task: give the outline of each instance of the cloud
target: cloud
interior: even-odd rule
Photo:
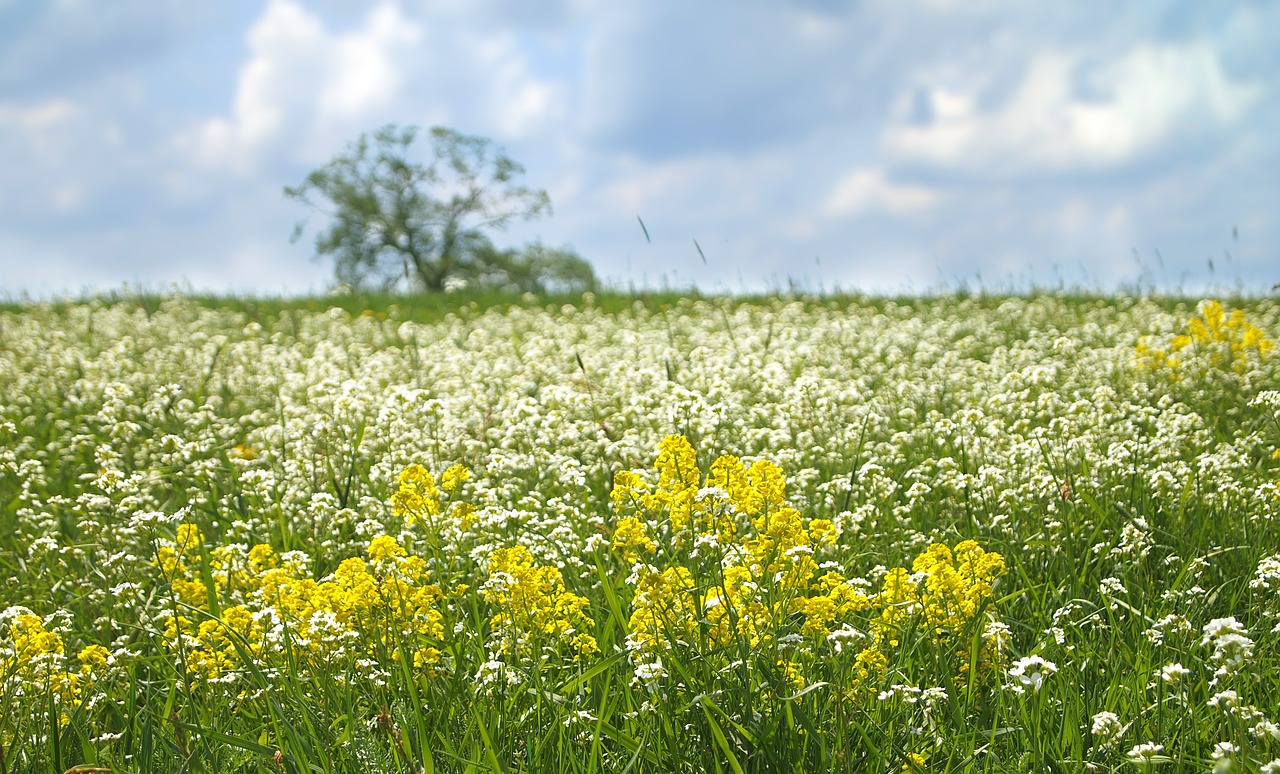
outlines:
[[[983,110],[976,90],[951,89],[923,84],[900,96],[893,119],[882,136],[885,150],[897,160],[986,173],[1013,174],[1115,167],[1158,152],[1175,139],[1190,140],[1232,129],[1263,93],[1258,85],[1236,82],[1226,75],[1213,48],[1203,44],[1175,45],[1143,44],[1116,61],[1095,63],[1073,53],[1043,52],[1031,58],[1021,82],[1001,105]]]
[[[60,97],[31,104],[20,105],[0,103],[0,166],[4,167],[7,185],[0,189],[0,206],[5,213],[30,227],[37,227],[75,209],[85,194],[78,167],[78,154],[68,154],[68,146],[74,147],[74,139],[81,135],[86,119],[85,111],[75,102]]]
[[[399,88],[401,75],[392,61],[397,49],[413,45],[421,36],[417,26],[405,19],[395,5],[380,5],[372,11],[363,30],[353,34],[338,37],[333,43],[331,54],[331,69],[319,95],[318,114],[319,121],[342,121],[361,116],[368,111],[387,105]]]
[[[385,2],[370,11],[362,27],[348,33],[331,33],[320,19],[294,0],[271,0],[261,18],[249,30],[246,38],[251,56],[240,69],[231,115],[208,120],[192,134],[179,138],[180,144],[189,147],[199,161],[209,168],[232,168],[243,172],[252,168],[264,152],[284,150],[287,144],[296,153],[318,134],[329,134],[336,130],[350,132],[352,125],[363,129],[362,118],[390,105],[400,89],[403,75],[395,62],[420,39],[420,28],[402,15],[396,5]]]
[[[875,93],[851,88],[851,77],[863,68],[858,59],[873,31],[857,23],[857,9],[823,14],[799,4],[722,1],[694,4],[664,0],[609,8],[601,13],[586,43],[580,132],[598,149],[632,154],[652,162],[701,153],[756,152],[800,139],[831,122],[855,120]]]
[[[923,185],[893,183],[887,179],[883,169],[861,168],[853,171],[840,180],[824,204],[823,213],[830,217],[841,217],[879,210],[895,214],[904,214],[932,208],[939,201],[939,193],[934,189]]]
[[[272,0],[245,35],[250,55],[240,68],[229,113],[208,119],[177,136],[175,143],[209,170],[234,170],[245,176],[267,164],[278,170],[322,163],[360,134],[387,123],[453,126],[461,131],[519,142],[562,125],[567,99],[564,85],[534,73],[521,40],[508,28],[478,24],[477,17],[459,18],[461,10],[447,6],[430,8],[411,15],[394,2],[383,2],[370,9],[348,29],[336,29],[298,0]]]
[[[73,117],[78,111],[76,106],[69,100],[56,98],[31,105],[19,105],[0,103],[0,127],[22,130],[29,140],[38,140],[41,133]]]
[[[788,276],[885,289],[947,277],[1063,274],[1109,279],[1133,276],[1131,251],[1160,249],[1170,275],[1204,268],[1206,257],[1232,246],[1231,225],[1240,225],[1240,270],[1270,287],[1277,259],[1280,147],[1270,138],[1280,119],[1280,51],[1267,35],[1280,19],[1275,3],[1243,2],[1224,6],[1177,0],[1121,6],[937,0],[725,0],[610,3],[599,0],[275,0],[192,6],[179,0],[0,2],[0,283],[15,283],[187,279],[208,287],[310,288],[330,273],[286,237],[303,210],[280,194],[359,135],[385,123],[441,125],[492,138],[529,169],[525,183],[552,191],[556,217],[512,226],[498,241],[572,242],[605,276],[643,283],[696,281],[709,288],[762,289]],[[653,241],[644,240],[635,216],[643,216]]]
[[[221,14],[215,4],[192,4],[174,0],[115,0],[105,3],[53,0],[38,2],[24,0],[0,4],[0,98],[28,100],[54,89],[88,88],[119,70],[155,60],[191,38]]]

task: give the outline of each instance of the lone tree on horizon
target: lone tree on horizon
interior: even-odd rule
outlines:
[[[402,285],[431,292],[444,291],[454,283],[491,285],[519,290],[584,289],[595,286],[595,277],[588,263],[568,248],[547,248],[536,242],[524,250],[497,250],[487,234],[517,219],[527,220],[552,212],[548,193],[514,182],[526,170],[486,138],[465,135],[441,126],[427,132],[431,159],[424,164],[411,161],[409,152],[418,134],[418,127],[389,124],[371,134],[362,134],[348,149],[308,175],[301,185],[284,187],[285,195],[329,216],[332,221],[316,235],[316,257],[333,256],[337,281],[357,288],[371,283],[387,291]],[[291,241],[298,241],[306,227],[305,220],[296,225]]]

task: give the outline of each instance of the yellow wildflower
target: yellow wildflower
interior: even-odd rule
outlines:
[[[809,525],[809,536],[813,544],[818,545],[834,545],[838,536],[835,525],[831,520],[825,519],[812,519]]]
[[[250,549],[248,556],[249,566],[252,571],[260,572],[270,567],[275,567],[275,556],[274,552],[269,545],[263,544],[259,544]]]
[[[658,545],[648,536],[646,524],[635,517],[626,517],[618,521],[611,543],[611,548],[622,556],[625,561],[633,563],[638,559],[638,549],[648,552],[654,551]]]
[[[450,517],[459,529],[464,532],[471,529],[474,525],[476,521],[475,513],[476,509],[472,503],[458,502],[453,504],[450,510]]]
[[[785,499],[785,480],[780,469],[772,462],[765,460],[754,462],[747,472],[747,478],[751,485],[756,491],[765,510],[777,509],[783,506]]]
[[[177,552],[188,559],[199,556],[201,547],[203,543],[203,538],[198,526],[188,523],[182,523],[176,528],[175,545]]]
[[[445,470],[441,477],[441,482],[440,486],[445,492],[452,493],[458,489],[461,485],[471,478],[471,473],[468,468],[460,464],[457,464]]]
[[[701,473],[696,462],[696,454],[689,442],[682,436],[671,435],[664,438],[659,447],[655,467],[659,475],[658,490],[653,494],[657,505],[667,508],[673,531],[679,532],[688,525],[692,514],[692,505],[701,481]]]
[[[109,665],[113,658],[109,650],[101,645],[93,644],[82,648],[77,657],[83,666],[82,669],[86,669],[92,671],[100,671],[104,669]]]
[[[705,605],[705,619],[710,626],[709,640],[719,644],[728,644],[737,638],[742,638],[753,647],[760,641],[760,632],[768,627],[770,618],[768,609],[760,599],[752,574],[747,567],[732,565],[722,569],[722,583],[709,590]]]
[[[76,672],[67,669],[64,641],[58,632],[46,628],[41,618],[28,609],[19,607],[3,612],[8,624],[0,630],[0,671],[5,677],[5,688],[14,687],[17,695],[48,697],[57,705],[60,723],[68,723],[71,710],[79,706],[86,688],[111,662],[111,652],[99,645],[88,645],[78,654],[82,665]]]
[[[658,572],[644,572],[638,580],[632,613],[629,623],[630,631],[629,638],[642,652],[654,652],[669,649],[673,643],[691,643],[695,641],[700,611],[692,575],[686,567],[677,566]]]
[[[385,563],[406,555],[406,551],[393,536],[381,535],[373,538],[368,547],[367,554],[370,559],[376,563]]]
[[[876,647],[872,646],[861,650],[855,658],[855,674],[860,680],[873,683],[881,679],[888,669],[888,657]]]
[[[584,612],[589,600],[566,590],[560,570],[550,566],[537,566],[526,547],[517,545],[493,551],[488,560],[489,579],[483,590],[483,597],[498,610],[491,618],[492,628],[503,635],[503,649],[508,652],[523,652],[530,647],[529,640],[547,636],[569,638],[568,643],[580,657],[599,650],[593,638],[589,640],[573,636],[594,625],[594,620]]]
[[[614,484],[610,496],[615,509],[620,511],[624,508],[630,506],[646,507],[644,503],[644,498],[647,493],[647,486],[639,475],[632,471],[625,470],[616,472],[614,476]]]
[[[419,464],[411,464],[402,471],[398,479],[398,490],[391,496],[390,500],[394,514],[405,518],[411,524],[424,518],[440,514],[440,492],[431,473]]]
[[[278,641],[268,642],[266,630],[282,625],[288,630],[293,656],[304,665],[323,663],[337,643],[360,643],[351,656],[371,652],[380,644],[398,659],[405,642],[418,649],[413,638],[424,637],[438,640],[444,636],[443,615],[434,606],[443,595],[437,585],[429,583],[427,563],[423,558],[409,555],[393,536],[382,535],[371,540],[365,558],[351,557],[341,562],[330,580],[318,582],[307,576],[306,559],[291,555],[283,562],[267,544],[236,550],[225,547],[216,549],[213,564],[223,568],[215,578],[217,592],[235,599],[220,600],[224,608],[219,616],[207,616],[195,623],[181,615],[169,615],[165,621],[164,639],[183,655],[186,673],[208,680],[226,678],[241,668],[245,651],[256,656],[266,649],[283,647]],[[169,581],[180,600],[206,587],[176,558],[170,564],[178,573]]]
[[[757,514],[763,506],[763,501],[759,492],[748,480],[747,471],[738,457],[731,455],[723,455],[712,463],[707,480],[707,486],[719,488],[725,491],[738,511],[749,516]]]
[[[1233,310],[1229,315],[1218,300],[1205,300],[1199,305],[1198,314],[1187,321],[1186,333],[1171,338],[1169,352],[1148,343],[1151,337],[1144,338],[1135,349],[1135,359],[1139,367],[1148,370],[1164,370],[1175,372],[1191,358],[1202,358],[1199,362],[1212,368],[1229,367],[1238,373],[1245,371],[1251,359],[1264,359],[1274,348],[1274,342],[1267,338],[1264,332],[1249,322],[1241,310]],[[1177,380],[1177,373],[1170,373],[1170,379]]]

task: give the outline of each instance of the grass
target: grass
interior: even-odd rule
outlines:
[[[284,313],[312,313],[337,308],[355,316],[366,313],[416,322],[436,322],[451,314],[471,313],[518,308],[554,308],[583,305],[583,294],[518,295],[503,291],[481,288],[470,288],[445,294],[361,291],[323,296],[266,296],[213,294],[185,291],[177,296],[206,308],[233,312],[260,322],[274,320]],[[722,295],[701,293],[696,289],[636,290],[602,289],[589,294],[595,309],[614,315],[632,310],[637,303],[652,313],[697,300],[718,301],[732,305],[761,305],[781,298],[834,308],[894,305],[913,309],[943,301],[972,299],[983,308],[993,308],[1006,300],[1051,295],[1078,306],[1112,302],[1114,294],[1085,288],[1033,289],[1018,293],[959,287],[928,294],[871,294],[838,291],[819,293],[794,292]],[[176,293],[146,290],[139,292],[125,288],[71,298],[63,297],[43,301],[0,299],[0,312],[19,313],[40,306],[62,311],[94,301],[108,307],[122,306],[151,314]],[[1133,294],[1170,311],[1193,308],[1200,298],[1182,293],[1140,293]],[[1218,297],[1231,306],[1241,306],[1258,300],[1256,296],[1228,292]]]
[[[531,299],[477,293],[438,297],[362,295],[325,299],[115,297],[0,309],[0,660],[0,771],[242,772],[455,771],[967,771],[1280,770],[1276,620],[1280,620],[1280,497],[1280,404],[1275,359],[1261,344],[1280,331],[1280,306],[1266,299],[1228,301],[1261,339],[1224,324],[1181,350],[1177,366],[1136,357],[1138,342],[1164,348],[1212,310],[1191,300],[1070,295],[720,299],[667,293]]]

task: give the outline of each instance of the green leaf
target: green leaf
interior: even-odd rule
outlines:
[[[471,707],[471,713],[482,739],[486,755],[493,770],[507,774],[507,769],[499,759],[491,738],[476,708],[473,704]]]
[[[735,774],[744,774],[743,770],[734,753],[721,727],[712,715],[709,707],[715,706],[710,699],[704,696],[701,703],[701,707],[709,725],[715,742],[725,755],[731,768]]]

